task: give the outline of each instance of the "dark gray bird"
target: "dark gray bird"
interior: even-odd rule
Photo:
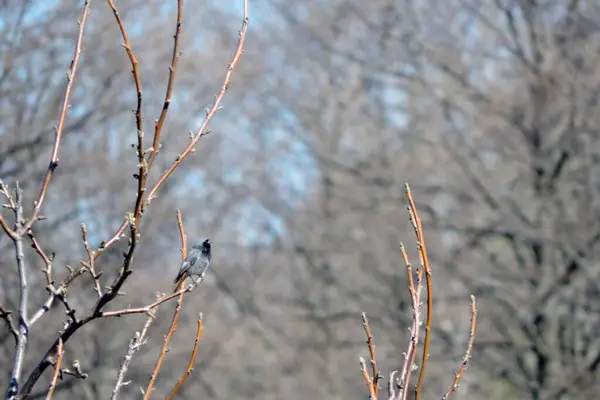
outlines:
[[[201,277],[205,272],[208,269],[212,256],[210,240],[208,239],[201,242],[194,242],[184,261],[182,263],[174,283],[178,283],[181,279],[185,279],[189,276],[193,277],[194,276]]]

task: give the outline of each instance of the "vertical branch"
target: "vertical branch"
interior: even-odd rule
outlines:
[[[99,280],[101,273],[96,274],[95,267],[95,256],[89,245],[88,240],[88,233],[85,224],[82,224],[81,227],[82,233],[82,237],[84,245],[85,250],[88,256],[89,264],[85,266],[86,269],[90,274],[93,280],[94,288],[99,299],[103,295],[100,287],[100,280]]]
[[[373,378],[372,383],[373,387],[374,399],[376,399],[378,395],[379,385],[379,380],[380,374],[377,366],[375,348],[367,317],[364,311],[361,316],[363,325],[367,339],[367,344],[369,349],[370,357],[370,362],[372,370],[372,376]]]
[[[120,30],[123,40],[123,46],[130,61],[132,68],[132,73],[136,90],[137,104],[135,114],[136,126],[138,143],[134,146],[137,154],[139,171],[136,177],[138,181],[138,193],[134,210],[134,223],[132,227],[132,242],[138,241],[135,235],[135,231],[139,223],[137,220],[141,217],[142,201],[145,189],[148,168],[145,159],[143,145],[143,127],[142,104],[143,104],[141,80],[138,61],[132,49],[124,24],[113,0],[107,0],[108,3],[114,15]]]
[[[148,312],[148,317],[141,333],[140,332],[136,332],[130,342],[123,362],[119,370],[115,384],[112,393],[111,400],[117,400],[119,391],[121,387],[126,386],[130,382],[124,382],[124,378],[134,354],[147,341],[146,336],[150,325],[154,319],[155,314],[157,307]]]
[[[11,400],[18,393],[19,383],[26,351],[29,332],[28,321],[28,307],[29,289],[27,280],[28,276],[24,259],[23,244],[23,238],[22,234],[18,234],[14,240],[15,252],[20,289],[18,332],[9,388],[6,397]],[[23,218],[22,197],[22,189],[17,181],[15,193],[15,231],[20,232],[24,222]]]
[[[187,255],[187,236],[185,232],[183,223],[182,219],[182,215],[179,209],[177,209],[176,212],[176,216],[179,230],[180,234],[181,246],[181,257],[182,261],[184,261]]]
[[[477,312],[475,296],[471,295],[471,325],[470,329],[469,338],[466,351],[458,373],[456,374],[453,382],[446,393],[442,398],[442,400],[445,400],[449,398],[451,394],[457,390],[460,381],[466,369],[470,359],[475,336],[477,316]]]
[[[174,41],[172,59],[169,68],[169,76],[162,110],[158,120],[156,122],[153,143],[147,163],[148,169],[150,169],[159,151],[160,143],[159,143],[163,125],[167,115],[168,109],[170,105],[172,92],[174,84],[176,69],[181,53],[179,49],[179,41],[182,23],[183,21],[183,0],[177,0],[177,19],[174,37]]]
[[[409,185],[405,184],[406,195],[409,203],[409,210],[411,218],[416,229],[416,233],[421,261],[424,267],[427,287],[427,312],[424,343],[423,348],[423,352],[418,382],[415,388],[415,400],[420,400],[420,394],[424,380],[425,372],[429,355],[430,336],[432,316],[432,284],[431,273],[421,221],[411,193]]]
[[[57,356],[53,377],[49,386],[48,394],[47,395],[46,400],[50,400],[52,398],[58,379],[61,365],[63,357],[63,342],[59,339],[57,351]]]
[[[18,228],[24,232],[27,232],[39,217],[42,205],[53,174],[58,165],[59,159],[59,148],[67,113],[69,106],[69,101],[75,78],[82,49],[82,45],[84,29],[88,18],[90,5],[90,0],[86,0],[84,4],[83,16],[79,22],[79,30],[74,55],[67,73],[67,85],[65,91],[62,107],[60,113],[58,124],[55,128],[55,138],[53,148],[49,165],[47,169],[37,201],[34,204],[34,210],[32,216],[24,227]]]
[[[183,300],[184,294],[182,291],[179,295],[171,326],[168,333],[165,337],[159,356],[152,373],[151,378],[145,391],[144,392],[144,400],[148,400],[150,397],[153,390],[153,387],[165,357],[168,350],[168,346],[177,327],[177,323],[180,315],[181,307]],[[180,210],[177,210],[177,219],[182,245],[181,252],[182,260],[185,260],[187,253],[187,236],[185,233],[182,217]],[[179,285],[183,285],[183,280]]]
[[[133,212],[127,215],[128,223],[130,230],[129,246],[124,258],[122,269],[116,277],[110,287],[98,300],[95,307],[96,314],[109,302],[115,297],[127,278],[132,272],[130,267],[132,258],[140,238],[139,227],[141,222],[143,210],[143,198],[146,190],[147,168],[143,146],[143,141],[142,92],[141,81],[138,62],[133,52],[124,24],[113,0],[107,0],[109,6],[112,10],[122,35],[124,48],[132,66],[132,73],[136,89],[137,105],[135,113],[137,136],[138,142],[133,146],[136,150],[139,171],[134,175],[138,182],[136,199]]]
[[[0,212],[0,225],[8,236],[13,240],[16,238],[17,232],[10,228],[2,213]],[[15,206],[11,196],[4,182],[0,178],[0,193],[8,200],[9,204],[8,203],[9,208],[14,210]]]
[[[399,380],[399,388],[398,397],[402,399],[406,399],[408,393],[407,389],[413,369],[414,362],[417,351],[420,332],[421,320],[421,311],[420,302],[422,290],[422,275],[423,267],[417,271],[417,281],[415,286],[411,264],[408,258],[405,247],[401,243],[400,248],[402,257],[405,264],[409,283],[409,291],[411,298],[411,305],[413,312],[413,320],[411,328],[411,335],[408,347],[404,355],[404,361]]]
[[[197,322],[197,332],[192,352],[188,366],[186,370],[177,383],[170,395],[168,400],[172,400],[183,385],[183,384],[191,374],[195,362],[198,346],[199,341],[201,337],[203,330],[203,320],[201,313]]]
[[[369,375],[364,358],[360,357],[359,360],[363,377],[369,390],[369,400],[377,400],[377,396],[375,391],[375,387],[374,383]]]

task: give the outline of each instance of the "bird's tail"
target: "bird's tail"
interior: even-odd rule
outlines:
[[[179,279],[180,281],[181,279],[185,273],[185,271],[180,271],[176,277],[173,283],[178,283]]]
[[[175,289],[174,289],[173,293],[180,291],[183,287],[184,285],[185,279],[179,279],[183,277],[178,277],[178,279],[176,279],[174,283],[176,283]]]

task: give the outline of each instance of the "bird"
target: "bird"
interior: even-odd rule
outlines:
[[[210,239],[207,239],[202,242],[194,242],[191,249],[182,263],[176,278],[175,278],[174,283],[178,283],[179,281],[188,277],[196,276],[202,278],[209,266],[212,256]]]

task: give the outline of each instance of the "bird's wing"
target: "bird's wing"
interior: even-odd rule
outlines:
[[[176,277],[174,281],[174,283],[177,283],[181,278],[189,269],[189,262],[188,264],[187,260],[184,260]]]
[[[174,281],[174,283],[177,283],[188,271],[197,261],[198,257],[194,255],[190,256],[189,256],[183,261],[177,276]]]

